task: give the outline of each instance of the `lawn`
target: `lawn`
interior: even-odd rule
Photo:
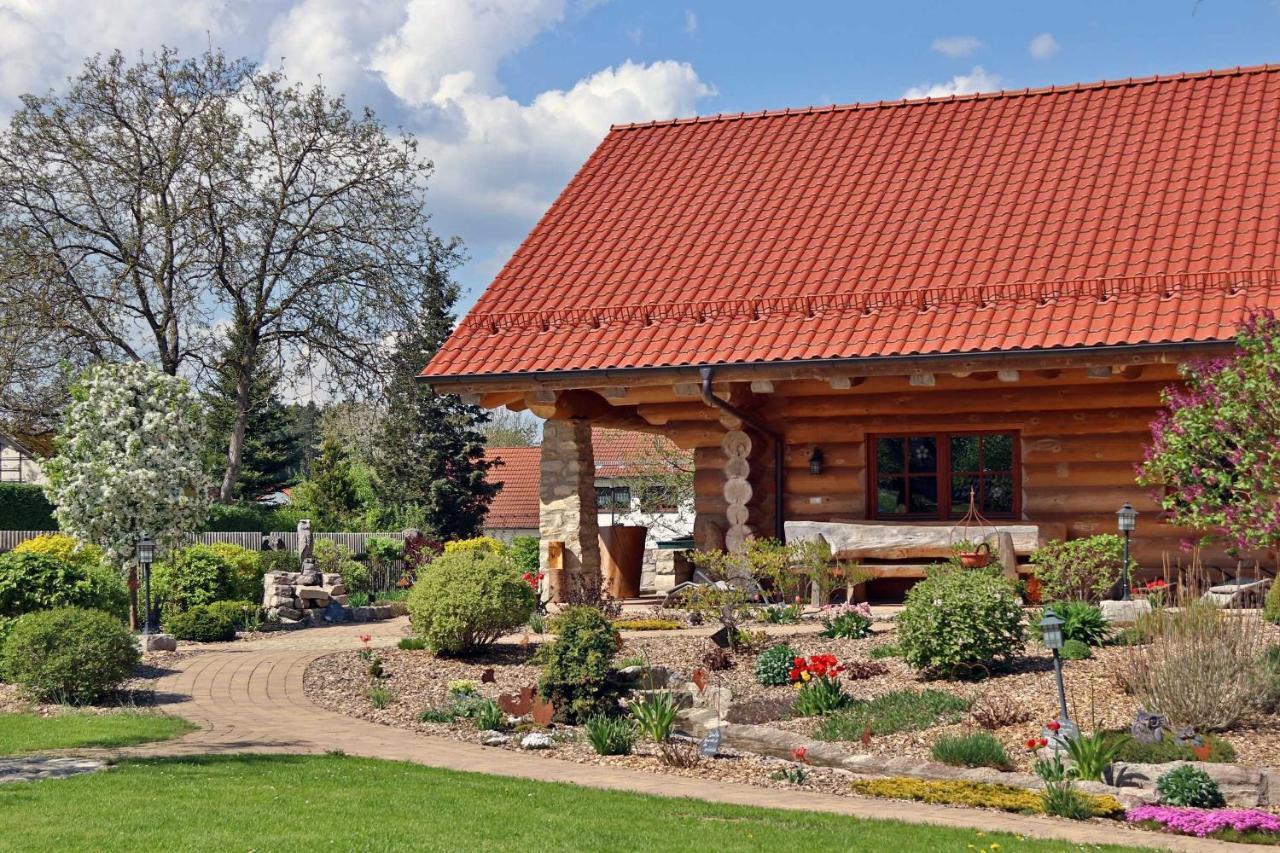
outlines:
[[[997,847],[1004,851],[1063,851],[1067,843],[1019,840],[1015,836],[824,815],[720,805],[434,769],[411,764],[335,756],[231,756],[127,762],[109,771],[60,780],[0,786],[0,822],[22,832],[0,834],[0,849],[187,850],[292,850],[319,846],[348,850],[652,850],[675,851],[789,849],[934,851]]]
[[[179,718],[160,714],[128,712],[104,714],[70,712],[46,717],[33,714],[13,713],[0,714],[0,756],[13,755],[55,749],[97,747],[121,747],[176,737],[195,729],[191,724]]]

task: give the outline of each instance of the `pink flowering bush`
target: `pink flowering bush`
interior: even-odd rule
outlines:
[[[1167,407],[1152,424],[1152,441],[1138,470],[1139,482],[1162,489],[1156,496],[1171,523],[1211,531],[1239,549],[1272,549],[1280,542],[1280,502],[1275,501],[1280,485],[1280,321],[1269,312],[1252,317],[1237,334],[1237,351],[1230,356],[1186,364],[1182,369],[1186,387],[1167,389],[1162,397]]]
[[[1153,824],[1172,832],[1200,837],[1205,837],[1225,832],[1268,834],[1276,834],[1280,840],[1280,816],[1254,809],[1204,809],[1150,805],[1143,805],[1127,811],[1125,817],[1128,822]]]
[[[829,605],[822,608],[819,613],[824,625],[821,635],[827,638],[840,639],[861,639],[871,634],[872,617],[870,605],[864,602],[856,604]]]

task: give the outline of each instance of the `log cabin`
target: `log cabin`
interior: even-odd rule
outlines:
[[[590,438],[592,425],[659,434],[695,452],[696,547],[737,549],[752,537],[835,530],[843,554],[876,565],[872,594],[891,595],[945,551],[972,497],[994,531],[1012,533],[1020,560],[1046,539],[1116,532],[1116,510],[1128,500],[1142,513],[1133,541],[1135,559],[1151,572],[1193,532],[1163,522],[1155,496],[1134,481],[1150,425],[1182,363],[1228,351],[1240,323],[1255,311],[1280,309],[1280,65],[1017,91],[660,121],[613,127],[421,374],[435,389],[546,417],[540,498],[543,551],[570,575],[594,572],[599,560]],[[1212,550],[1204,559],[1229,573],[1237,558]]]

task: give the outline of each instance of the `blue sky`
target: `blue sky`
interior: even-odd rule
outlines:
[[[700,114],[900,98],[905,94],[982,91],[1280,62],[1280,0],[1186,0],[1086,2],[673,2],[666,0],[112,0],[0,0],[0,120],[25,92],[57,88],[90,53],[120,49],[131,55],[167,44],[193,54],[212,42],[231,54],[285,69],[293,79],[323,82],[418,137],[421,151],[437,163],[429,198],[437,231],[464,239],[472,259],[457,273],[464,290],[461,310],[469,306],[613,123]]]

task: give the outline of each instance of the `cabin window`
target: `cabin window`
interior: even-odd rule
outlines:
[[[879,519],[958,519],[966,513],[972,489],[980,512],[990,518],[1015,518],[1020,508],[1016,452],[1017,434],[1012,432],[961,433],[944,432],[917,434],[872,436],[870,442],[870,467],[874,493],[870,506],[871,517]]]
[[[21,482],[23,478],[22,475],[22,458],[20,455],[7,453],[0,451],[0,482]]]
[[[629,486],[597,486],[596,490],[597,506],[599,510],[617,512],[631,510],[631,492]]]

